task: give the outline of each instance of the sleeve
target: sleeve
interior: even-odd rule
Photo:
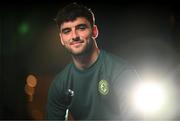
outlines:
[[[49,120],[65,120],[66,110],[68,106],[67,107],[66,100],[66,96],[63,90],[63,87],[61,83],[61,85],[56,83],[55,80],[51,85],[48,92],[47,104],[46,111],[46,119]]]
[[[140,79],[138,74],[137,73],[135,69],[127,68],[129,69],[125,69],[122,71],[120,73],[115,79],[114,82],[114,86],[113,86],[115,93],[118,98],[119,113],[120,119],[126,119],[130,120],[134,119],[133,120],[138,118],[135,111],[134,110],[132,104],[131,96],[133,87],[138,83],[139,83]]]

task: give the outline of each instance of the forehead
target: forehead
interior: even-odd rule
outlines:
[[[61,26],[60,30],[61,28],[61,30],[65,28],[71,28],[76,26],[80,24],[87,24],[85,25],[90,26],[90,23],[86,18],[82,17],[77,17],[75,20],[71,21],[64,22]]]

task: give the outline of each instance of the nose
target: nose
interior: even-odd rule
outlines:
[[[78,34],[76,30],[74,29],[72,32],[72,38],[74,39],[78,37]]]

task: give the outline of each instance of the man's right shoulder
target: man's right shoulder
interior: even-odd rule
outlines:
[[[66,80],[67,77],[68,79],[69,74],[70,76],[72,66],[73,66],[71,62],[70,64],[66,65],[64,69],[57,73],[57,74],[54,79],[54,82]]]

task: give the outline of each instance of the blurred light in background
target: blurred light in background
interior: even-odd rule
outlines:
[[[26,93],[28,97],[28,101],[31,102],[33,101],[33,99],[35,92],[35,88],[37,84],[37,79],[35,75],[29,74],[26,79],[25,92]]]
[[[23,22],[19,25],[18,30],[18,32],[22,35],[24,35],[28,33],[29,31],[29,24],[27,22]]]
[[[34,75],[30,74],[29,76],[28,74],[26,81],[27,85],[31,87],[35,87],[37,83],[37,79]]]
[[[147,77],[147,80],[145,79],[139,83],[136,84],[132,90],[132,95],[131,99],[132,109],[136,111],[139,116],[144,118],[145,119],[173,119],[177,116],[174,116],[178,114],[176,113],[177,109],[176,98],[176,93],[177,93],[174,89],[175,86],[172,84],[170,80],[156,78],[152,76],[153,77]]]
[[[160,110],[162,109],[165,104],[167,100],[166,99],[167,97],[165,88],[159,83],[155,82],[151,81],[153,82],[146,82],[138,84],[136,88],[135,89],[133,96],[133,102],[136,110],[141,112],[142,113],[148,114],[155,113]]]

